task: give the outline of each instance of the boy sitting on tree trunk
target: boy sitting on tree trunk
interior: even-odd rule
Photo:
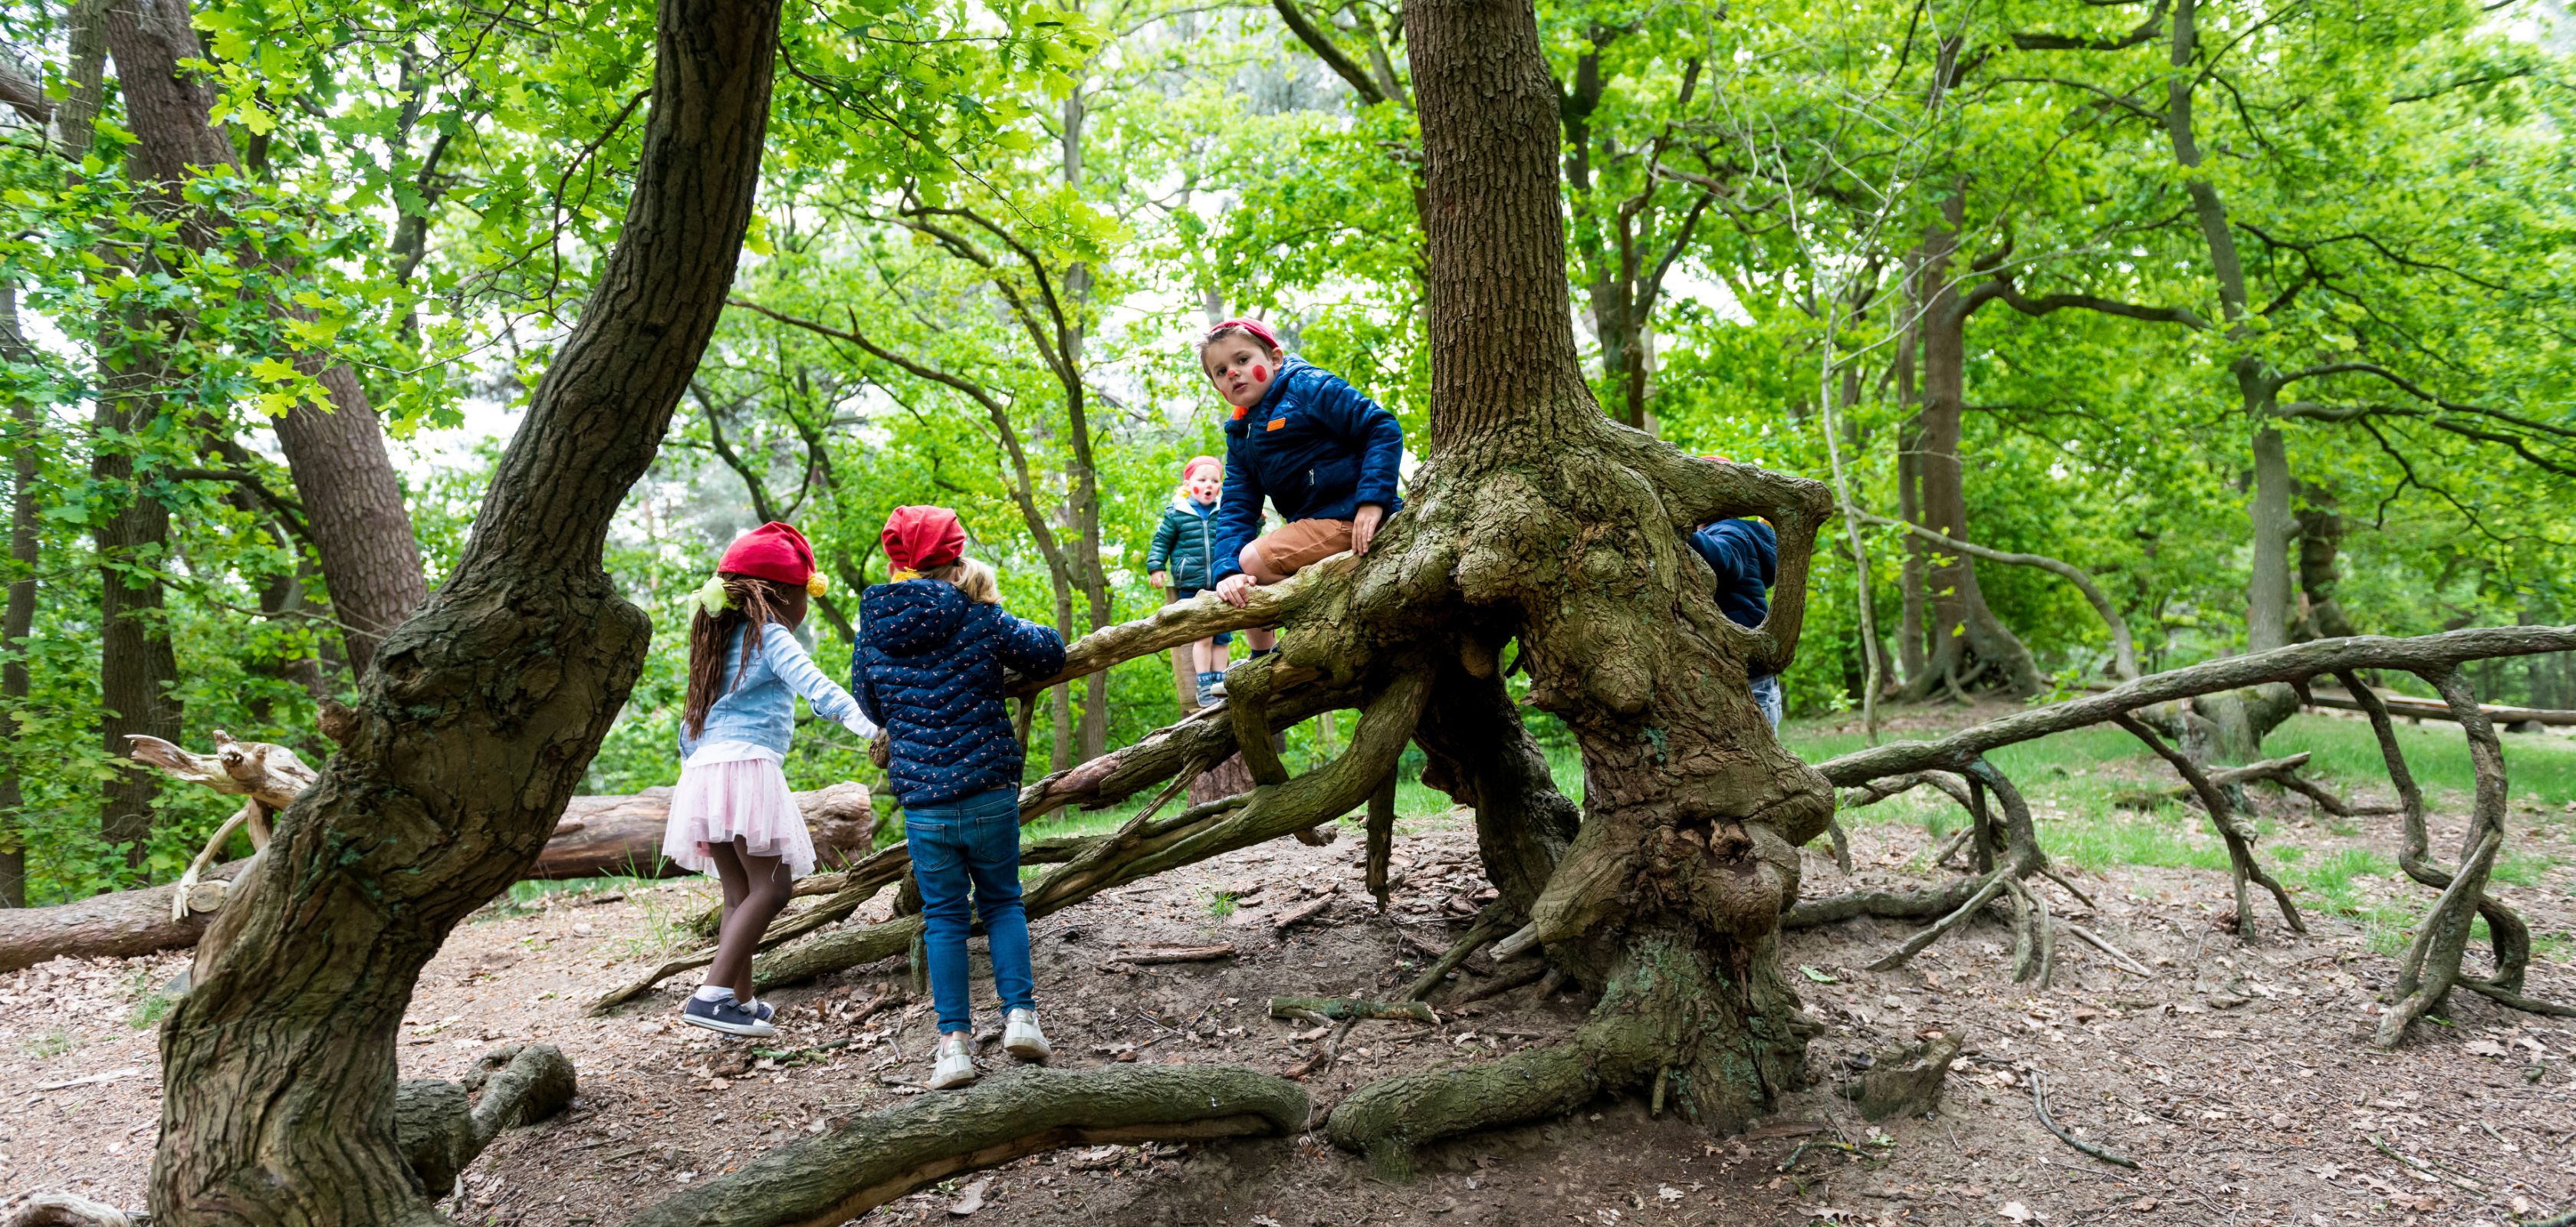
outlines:
[[[1226,426],[1227,454],[1212,570],[1220,598],[1243,607],[1253,586],[1272,584],[1343,550],[1365,556],[1384,519],[1402,508],[1397,493],[1404,434],[1395,417],[1337,376],[1284,353],[1271,329],[1255,320],[1230,320],[1212,327],[1199,347],[1204,372],[1234,410]],[[1256,541],[1266,496],[1287,523]],[[1257,628],[1246,633],[1254,657],[1267,654],[1276,645],[1274,632]]]

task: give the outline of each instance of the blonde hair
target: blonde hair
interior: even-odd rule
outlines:
[[[979,560],[962,557],[954,562],[918,571],[918,577],[946,582],[956,587],[972,602],[987,604],[1000,604],[1000,597],[997,573],[990,565]]]

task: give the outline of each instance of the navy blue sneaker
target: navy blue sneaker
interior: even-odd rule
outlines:
[[[684,1023],[735,1036],[759,1038],[773,1036],[776,1028],[758,1010],[744,1007],[729,994],[713,1000],[705,1000],[692,996],[684,1006],[682,1019]]]

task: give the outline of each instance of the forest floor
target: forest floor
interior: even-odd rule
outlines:
[[[1996,756],[2032,796],[2043,841],[2099,913],[2049,885],[2053,903],[2154,969],[2141,979],[2061,936],[2054,988],[2012,983],[2008,930],[1984,919],[1888,973],[1863,970],[1907,931],[1875,920],[1788,934],[1782,951],[1822,1031],[1809,1050],[1810,1086],[1749,1134],[1713,1139],[1631,1097],[1426,1149],[1413,1183],[1385,1185],[1317,1135],[1186,1147],[1106,1147],[1041,1155],[896,1201],[861,1220],[869,1226],[947,1221],[978,1190],[982,1217],[1052,1227],[1134,1224],[1244,1227],[1892,1223],[2489,1224],[2544,1218],[2576,1205],[2576,1022],[2512,1014],[2462,992],[2448,1018],[2391,1055],[2367,1043],[2407,924],[2431,899],[2394,870],[2395,818],[2327,819],[2296,798],[2263,797],[2262,852],[2307,910],[2309,935],[2288,934],[2268,909],[2239,944],[2219,845],[2188,808],[2121,809],[2116,797],[2173,782],[2144,754],[2090,729]],[[580,1070],[581,1096],[557,1118],[503,1135],[471,1168],[451,1209],[465,1223],[546,1227],[605,1224],[791,1139],[900,1101],[926,1073],[934,1020],[918,1000],[853,1024],[848,1014],[909,975],[887,964],[775,994],[782,1034],[756,1046],[676,1026],[679,986],[599,1020],[581,1005],[675,945],[704,888],[684,881],[519,891],[460,928],[423,977],[402,1034],[402,1076],[459,1078],[492,1045],[536,1039],[562,1048]],[[1040,1003],[1059,1063],[1226,1061],[1283,1070],[1313,1051],[1304,1025],[1265,1017],[1269,995],[1388,994],[1458,933],[1479,889],[1470,823],[1449,812],[1408,816],[1397,839],[1395,907],[1381,917],[1364,895],[1356,831],[1321,849],[1282,840],[1116,891],[1034,925]],[[64,1190],[139,1208],[157,1127],[156,991],[186,965],[173,957],[46,964],[0,978],[0,1214],[24,1191]],[[2516,840],[2496,886],[2535,930],[2534,995],[2576,1001],[2576,739],[2554,732],[2507,736]],[[1322,1107],[1362,1082],[1443,1062],[1473,1062],[1562,1037],[1584,1014],[1573,993],[1538,1001],[1532,986],[1420,1023],[1364,1022],[1309,1087]],[[1836,1091],[1855,1058],[1939,1025],[1967,1040],[1937,1114],[1869,1124]],[[1806,862],[1806,892],[1932,880],[1918,858],[1958,815],[1910,796],[1850,815],[1856,872],[1846,880],[1818,842]],[[2304,715],[2266,746],[2275,755],[2305,748],[2338,788],[2385,801],[2365,725]],[[2452,728],[2406,730],[2433,797],[2435,847],[2448,849],[2464,826],[2468,769]],[[2046,1133],[2032,1114],[2030,1072],[2044,1071],[2056,1120],[2141,1164],[2134,1172],[2092,1160]],[[1121,954],[1224,942],[1238,953],[1217,961],[1134,967]],[[1799,721],[1788,737],[1812,758],[1859,743],[1847,726]],[[1998,713],[1945,708],[1898,713],[1897,727],[1916,733]],[[1323,914],[1280,932],[1271,921],[1321,892],[1334,900]],[[979,952],[978,1021],[992,1013]]]

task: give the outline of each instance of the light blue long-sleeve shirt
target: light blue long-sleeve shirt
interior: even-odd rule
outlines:
[[[818,716],[848,725],[855,721],[868,726],[861,735],[873,736],[873,728],[850,693],[823,674],[786,626],[766,625],[757,655],[745,666],[744,655],[750,629],[747,625],[728,650],[723,676],[725,690],[709,709],[699,738],[690,738],[684,721],[679,733],[680,751],[684,763],[700,746],[721,743],[745,743],[773,751],[783,760],[791,742],[794,724],[794,695],[804,695]]]

